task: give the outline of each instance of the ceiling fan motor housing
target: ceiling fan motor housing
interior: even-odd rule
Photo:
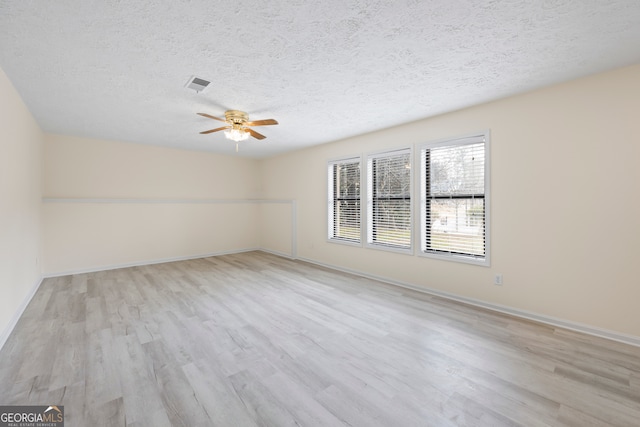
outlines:
[[[229,122],[230,122],[234,124],[242,124],[248,121],[248,114],[245,112],[237,110],[229,110],[225,112],[225,119]]]

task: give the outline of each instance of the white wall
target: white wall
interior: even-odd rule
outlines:
[[[45,136],[44,273],[50,275],[222,253],[258,248],[260,244],[258,221],[259,206],[249,201],[257,197],[259,168],[257,160],[215,154],[58,135]]]
[[[17,318],[41,279],[40,265],[41,197],[41,176],[42,134],[37,124],[4,72],[0,68],[0,347],[3,345]]]
[[[301,258],[428,288],[468,298],[629,335],[640,337],[640,317],[637,312],[640,295],[640,202],[638,194],[640,179],[640,77],[640,64],[429,119],[263,160],[263,197],[297,199],[298,217],[297,249]],[[491,129],[492,158],[491,267],[481,267],[326,242],[326,160],[457,136]],[[492,284],[495,273],[504,274],[504,285],[500,287]]]

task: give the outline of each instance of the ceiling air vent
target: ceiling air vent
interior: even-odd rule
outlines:
[[[210,83],[210,82],[200,78],[194,76],[189,79],[189,80],[186,85],[186,88],[191,89],[199,93],[200,92],[207,88]]]

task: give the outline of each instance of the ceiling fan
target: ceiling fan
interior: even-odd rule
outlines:
[[[230,139],[236,142],[236,152],[238,149],[237,142],[245,140],[250,136],[260,140],[265,139],[265,136],[251,129],[251,127],[255,126],[278,125],[277,121],[273,119],[250,121],[247,113],[242,111],[234,110],[229,110],[225,112],[225,119],[220,118],[204,113],[197,113],[198,115],[223,122],[224,122],[228,125],[201,132],[199,134],[208,134],[224,130],[225,136]]]

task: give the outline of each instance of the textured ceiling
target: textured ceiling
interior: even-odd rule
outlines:
[[[246,110],[252,119],[276,118],[281,125],[258,128],[268,139],[242,142],[238,155],[262,157],[396,125],[594,73],[640,62],[640,0],[364,0],[210,1],[108,0],[0,1],[0,6],[0,65],[16,87],[43,130],[49,132],[227,153],[233,153],[236,147],[220,133],[200,136],[198,132],[218,126],[218,122],[195,115],[199,111],[222,117],[226,109]],[[207,91],[198,94],[183,87],[193,75],[212,81]]]

